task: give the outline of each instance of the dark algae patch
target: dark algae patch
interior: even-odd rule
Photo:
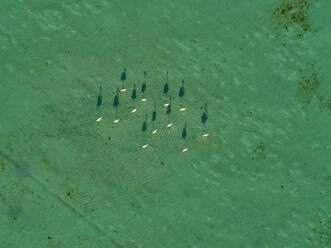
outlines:
[[[271,22],[275,25],[277,34],[279,35],[285,32],[292,31],[297,33],[297,38],[302,38],[305,33],[313,30],[310,23],[309,23],[311,11],[312,6],[316,0],[281,0],[274,8],[272,13]]]
[[[299,77],[300,95],[302,99],[304,109],[307,105],[308,105],[312,104],[318,97],[318,89],[320,86],[320,84],[317,72],[313,63],[311,66],[307,67],[303,70],[302,71],[300,76]]]
[[[322,208],[318,208],[317,211],[316,218],[316,222],[314,227],[312,230],[313,235],[317,236],[318,238],[320,247],[331,247],[331,220],[329,216],[327,214]]]
[[[266,152],[265,153],[266,144],[265,146],[264,142],[260,142],[255,148],[253,152],[253,154],[251,158],[253,160],[263,159],[267,159]]]
[[[302,103],[302,108],[305,109],[312,105],[317,104],[321,112],[322,111],[331,111],[331,96],[325,88],[326,85],[322,85],[321,75],[317,69],[316,64],[312,64],[309,66],[307,66],[299,72],[299,93]]]

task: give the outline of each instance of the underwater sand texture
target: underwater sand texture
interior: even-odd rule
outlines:
[[[326,1],[276,0],[247,2],[222,0],[205,2],[196,0],[188,1],[75,1],[64,3],[49,1],[20,1],[20,5],[5,0],[1,11],[0,40],[1,57],[0,126],[0,226],[0,241],[4,247],[52,247],[260,247],[328,247],[330,243],[330,162],[330,77],[329,54],[330,32],[326,27],[330,4]],[[144,79],[144,70],[147,74],[146,102],[137,101],[137,112],[131,115],[132,104],[130,93],[134,83],[140,87]],[[112,104],[123,68],[126,68],[128,92],[120,93],[120,103],[117,110],[121,121],[115,125],[116,114]],[[165,126],[168,121],[163,104],[167,99],[161,92],[169,71],[170,94],[174,96],[170,119],[174,124],[169,130]],[[150,119],[146,135],[140,131],[146,114],[153,111],[155,102],[158,108],[157,135],[152,136]],[[200,137],[204,128],[201,119],[204,103],[208,103],[207,137]],[[186,92],[181,103],[177,94],[184,78]],[[96,107],[100,84],[102,87],[102,105]],[[186,122],[188,135],[184,142],[181,133]],[[182,102],[187,108],[186,112],[177,111]],[[151,145],[145,149],[140,149],[145,142]],[[190,149],[186,152],[180,152],[184,146]]]

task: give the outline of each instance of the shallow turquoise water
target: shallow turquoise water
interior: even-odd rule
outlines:
[[[331,200],[330,196],[331,160],[330,116],[331,112],[330,55],[329,2],[325,0],[219,1],[68,1],[61,3],[50,1],[7,1],[2,1],[0,28],[1,65],[0,70],[0,247],[173,247],[331,247]],[[113,107],[114,97],[123,84],[128,91],[119,92],[119,106]],[[208,103],[208,119],[205,126],[200,120]],[[145,94],[140,92],[145,70],[147,87]],[[162,93],[169,72],[169,94]],[[171,96],[171,113],[167,116],[165,105]],[[177,95],[184,79],[185,94],[183,98]],[[137,100],[130,98],[135,83],[137,88]],[[100,85],[102,88],[102,104],[97,106]],[[124,67],[127,75],[125,82],[120,80]],[[141,131],[147,113],[147,131]],[[187,123],[187,138],[180,136]],[[154,109],[157,113],[157,121],[151,120]]]

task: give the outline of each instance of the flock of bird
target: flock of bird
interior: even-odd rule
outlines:
[[[118,113],[118,109],[120,105],[120,92],[124,92],[128,90],[125,86],[125,82],[127,79],[126,67],[120,75],[121,88],[117,88],[112,104],[115,109],[116,117],[112,122],[117,123],[120,121]],[[163,104],[166,108],[165,112],[168,118],[167,128],[171,128],[172,124],[169,117],[172,111],[172,97],[168,96],[169,92],[169,85],[168,72],[166,72],[166,81],[163,87],[163,95],[167,97],[170,100]],[[204,128],[202,136],[206,137],[210,135],[206,130],[206,125],[208,118],[207,102],[205,103],[201,117],[201,123],[203,124]],[[147,87],[147,74],[144,70],[144,80],[139,90],[143,96],[141,100],[143,102],[147,101],[145,94]],[[97,99],[97,103],[96,105],[98,109],[103,103],[102,87],[100,84],[99,89],[99,93]],[[141,127],[141,132],[144,133],[148,130],[148,117],[147,113]],[[184,80],[181,81],[181,86],[178,91],[178,96],[181,100],[185,94]],[[137,93],[138,89],[136,83],[131,90],[131,98],[134,102],[137,98]],[[187,123],[185,123],[181,133],[181,137],[185,140],[187,136]],[[157,118],[157,112],[155,104],[154,109],[152,113],[151,121],[155,122]],[[135,106],[131,111],[131,113],[135,113],[138,110]],[[178,110],[183,111],[187,109],[183,106]],[[156,134],[157,129],[153,128],[152,134]],[[183,153],[189,149],[186,147],[182,149]],[[98,117],[97,122],[102,121],[102,117]],[[146,148],[149,144],[144,144],[141,148]]]

